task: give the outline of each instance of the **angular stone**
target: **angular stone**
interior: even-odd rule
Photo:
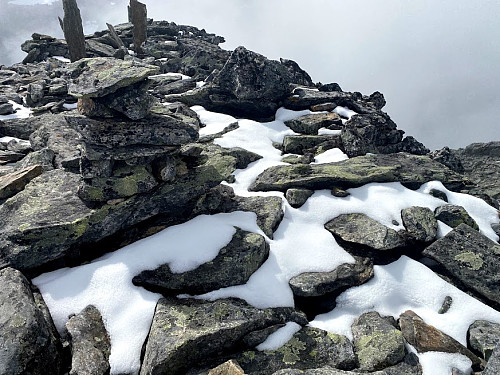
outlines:
[[[70,375],[82,375],[87,374],[104,375],[109,374],[110,367],[109,362],[109,358],[111,347],[110,338],[105,328],[100,312],[94,306],[89,305],[80,313],[70,318],[66,325],[70,337],[72,352],[72,359]]]
[[[335,237],[347,242],[360,245],[365,245],[373,249],[382,251],[386,250],[390,250],[406,246],[406,239],[398,232],[363,214],[355,213],[353,214],[342,214],[326,223],[325,228],[332,233]]]
[[[496,347],[492,353],[486,366],[484,370],[481,374],[482,375],[496,375],[500,373],[500,342]]]
[[[225,299],[209,302],[194,300],[178,300],[171,298],[162,298],[158,303],[145,347],[144,359],[140,371],[140,375],[153,373],[184,374],[186,370],[194,365],[200,365],[218,355],[223,355],[236,346],[249,333],[269,326],[288,321],[295,321],[303,324],[308,321],[292,308],[277,308],[260,310],[250,306],[241,300]]]
[[[357,318],[351,326],[353,334],[353,341],[359,364],[359,368],[364,371],[374,371],[383,369],[401,362],[405,356],[405,344],[402,333],[390,323],[387,319],[382,317],[376,312],[368,312]]]
[[[434,327],[425,323],[420,317],[411,310],[407,310],[399,316],[399,323],[403,335],[407,342],[413,346],[419,353],[423,353],[431,351],[451,353],[459,353],[465,355],[471,360],[473,364],[481,364],[481,360],[469,350],[457,341]]]
[[[278,227],[282,220],[284,215],[282,199],[274,196],[264,197],[242,197],[236,196],[230,212],[239,210],[246,211],[255,212],[257,216],[257,224],[269,238],[273,239],[273,233]]]
[[[108,57],[99,57],[82,59],[68,66],[71,78],[68,88],[68,93],[73,96],[80,98],[89,98],[102,97],[112,93],[122,88],[144,80],[150,75],[156,74],[159,70],[157,66],[139,64],[136,62],[126,61]]]
[[[468,289],[473,291],[490,300],[496,306],[500,300],[500,245],[492,241],[467,225],[462,223],[459,226],[442,238],[438,240],[424,250],[423,255],[428,257],[439,263],[447,272],[452,278],[456,279]]]
[[[355,357],[352,344],[347,337],[331,333],[317,328],[309,327],[304,327],[292,336],[290,340],[280,348],[275,350],[257,351],[247,351],[242,353],[236,357],[237,361],[245,371],[247,373],[258,375],[266,375],[279,370],[292,367],[293,368],[302,370],[319,366],[330,366],[336,368],[348,370],[352,369],[356,367],[356,357]]]
[[[0,374],[28,374],[39,375],[63,373],[61,347],[58,336],[52,321],[47,319],[44,309],[43,300],[34,297],[28,280],[18,271],[10,267],[0,270],[0,311],[0,345],[2,352],[0,359]]]
[[[21,160],[25,155],[21,153],[9,151],[6,151],[0,150],[0,165],[3,164],[12,163]]]
[[[237,361],[233,360],[230,360],[226,362],[209,371],[207,375],[243,375],[245,374],[243,370],[239,365]]]
[[[12,104],[8,103],[2,103],[4,104],[0,104],[0,115],[7,115],[15,113],[14,109]]]
[[[484,359],[488,360],[496,346],[500,343],[500,324],[482,320],[475,321],[469,328],[467,335],[469,347],[476,352],[481,354]]]
[[[0,177],[0,199],[5,199],[10,197],[23,190],[26,185],[33,179],[43,173],[43,168],[39,164],[34,166],[30,167],[14,172],[8,174]]]
[[[53,164],[55,155],[54,151],[47,148],[42,148],[42,149],[30,153],[24,158],[16,163],[16,170],[20,170],[26,168],[38,165],[41,165],[44,171],[54,170],[54,166]]]
[[[403,223],[407,232],[409,233],[410,237],[418,241],[425,242],[430,242],[436,239],[437,234],[438,224],[433,212],[429,208],[413,206],[402,210],[401,215]]]
[[[314,190],[331,188],[335,186],[346,188],[360,186],[372,182],[399,182],[412,188],[417,188],[423,183],[434,180],[442,181],[444,185],[452,190],[457,190],[469,183],[467,179],[425,156],[418,156],[401,153],[385,155],[380,154],[361,156],[334,163],[330,163],[314,165],[283,165],[271,167],[261,173],[250,187],[250,191],[285,191],[290,188],[305,188]]]
[[[339,135],[301,135],[297,136],[293,135],[289,135],[285,137],[283,143],[283,151],[286,153],[300,154],[311,153],[316,153],[316,150],[321,147],[324,151],[333,148],[342,148],[342,143]]]
[[[329,112],[330,113],[313,114],[302,116],[298,118],[291,120],[285,121],[285,125],[294,131],[298,133],[312,135],[317,135],[319,129],[324,128],[340,130],[342,129],[342,120],[338,114]]]
[[[305,155],[289,155],[282,158],[281,161],[285,163],[294,164],[309,164],[313,162],[314,160],[314,154],[310,153],[306,153]]]
[[[455,205],[448,204],[438,207],[435,211],[435,215],[436,219],[441,221],[450,227],[455,228],[463,223],[470,226],[474,229],[479,230],[477,223],[475,221],[467,212],[463,207]]]
[[[313,195],[314,191],[306,189],[295,189],[291,188],[293,189],[288,189],[285,196],[288,202],[292,207],[297,208],[301,207],[307,200],[309,197]]]
[[[201,294],[222,288],[246,283],[250,277],[264,262],[267,258],[269,253],[269,247],[263,236],[236,228],[236,232],[229,244],[222,248],[213,260],[203,264],[191,271],[180,273],[172,273],[167,263],[153,270],[147,270],[134,277],[132,281],[135,285],[142,286],[147,289],[164,295],[191,294]]]

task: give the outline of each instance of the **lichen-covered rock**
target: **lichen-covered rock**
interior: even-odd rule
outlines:
[[[362,315],[354,321],[351,327],[353,334],[353,341],[355,350],[359,363],[359,368],[364,371],[374,371],[383,369],[387,367],[392,366],[403,360],[405,356],[405,343],[401,332],[385,318],[380,316],[377,312],[369,312]]]
[[[70,375],[85,375],[89,374],[96,375],[104,375],[109,374],[110,367],[109,362],[109,358],[111,347],[110,338],[104,326],[101,315],[96,307],[89,305],[80,313],[70,318],[66,325],[71,342],[72,359]]]
[[[61,347],[55,327],[49,316],[45,315],[44,307],[37,304],[43,304],[43,300],[35,300],[29,282],[20,272],[11,267],[0,270],[0,311],[0,348],[1,352],[0,359],[0,373],[5,374],[19,375],[26,374],[38,375],[63,373]]]
[[[364,245],[376,250],[385,251],[404,247],[407,243],[405,237],[400,233],[363,214],[354,213],[352,214],[342,214],[326,223],[325,228],[333,234],[336,238],[340,238],[343,241],[359,245]]]
[[[288,135],[284,137],[283,146],[283,150],[285,153],[302,154],[311,153],[315,154],[318,149],[326,150],[334,148],[343,148],[341,140],[339,135]]]
[[[500,342],[493,351],[486,366],[484,370],[481,374],[484,375],[495,375],[500,373]]]
[[[238,355],[236,358],[238,362],[247,374],[260,375],[266,375],[284,368],[307,369],[327,365],[336,368],[348,370],[355,368],[357,363],[352,344],[347,337],[341,335],[333,334],[317,328],[309,327],[305,327],[293,335],[291,339],[281,347],[275,350],[259,351],[246,351]]]
[[[288,202],[292,207],[297,208],[301,207],[307,200],[307,199],[313,195],[314,191],[306,189],[288,189],[285,196]]]
[[[434,327],[425,323],[422,318],[409,309],[400,315],[399,320],[401,331],[406,341],[414,347],[419,353],[423,353],[433,351],[451,353],[459,353],[466,356],[475,364],[481,364],[481,360],[469,350],[457,341]]]
[[[477,320],[469,328],[467,333],[468,343],[471,349],[478,353],[486,360],[488,360],[496,346],[500,343],[500,324],[482,320]]]
[[[149,290],[167,295],[175,295],[184,293],[193,294],[201,294],[222,288],[246,283],[250,277],[266,260],[269,253],[269,247],[263,236],[236,228],[236,232],[229,244],[222,248],[213,260],[203,264],[191,271],[180,273],[172,273],[167,263],[153,270],[147,270],[134,277],[132,281],[135,285],[142,286]]]
[[[209,302],[194,300],[178,300],[171,298],[162,298],[158,303],[145,347],[144,359],[141,367],[140,375],[166,373],[174,375],[184,374],[186,370],[194,365],[199,366],[217,356],[221,356],[230,352],[250,332],[290,320],[304,324],[308,321],[292,308],[277,308],[260,310],[252,307],[240,300],[226,299]]]
[[[40,165],[44,171],[54,170],[54,163],[53,165],[55,155],[54,151],[47,148],[42,148],[42,149],[32,152],[27,155],[23,159],[16,163],[15,168],[17,170],[19,170],[38,165]]]
[[[339,115],[330,111],[329,113],[313,114],[302,116],[298,118],[291,120],[285,121],[285,125],[294,131],[298,133],[312,135],[317,135],[319,129],[324,128],[336,130],[342,130],[342,121]]]
[[[463,207],[455,205],[448,204],[438,207],[435,211],[435,215],[436,219],[441,221],[450,227],[455,228],[463,223],[473,228],[474,229],[479,230],[479,227],[475,221],[467,212]]]
[[[35,165],[27,168],[10,173],[0,177],[0,200],[10,197],[23,190],[26,185],[33,179],[37,177],[43,173],[43,168],[39,165]]]
[[[425,242],[430,242],[436,239],[437,234],[438,224],[433,212],[429,208],[413,206],[402,210],[401,215],[403,224],[410,237],[418,241]]]
[[[468,289],[490,300],[493,305],[498,307],[498,301],[500,301],[500,245],[492,241],[467,225],[461,223],[459,226],[442,238],[438,240],[424,250],[423,254],[439,263],[447,272],[452,278],[456,279]]]
[[[347,188],[360,186],[372,182],[399,182],[412,188],[418,188],[423,183],[434,180],[439,180],[449,189],[456,190],[461,188],[469,183],[467,179],[457,174],[441,164],[434,161],[425,156],[418,156],[401,153],[383,155],[382,154],[361,156],[338,162],[313,165],[283,165],[271,167],[262,172],[250,187],[250,191],[285,191],[290,188],[305,188],[314,190],[323,189],[330,189],[334,186]]]

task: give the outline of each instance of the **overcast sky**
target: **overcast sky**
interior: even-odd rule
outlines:
[[[314,81],[339,83],[344,90],[369,94],[374,91],[382,91],[388,103],[385,109],[401,129],[414,136],[432,150],[446,146],[458,148],[473,142],[500,141],[500,1],[496,0],[252,0],[144,0],[148,7],[148,17],[158,20],[163,19],[182,24],[190,24],[224,36],[227,42],[221,46],[229,50],[241,45],[275,59],[282,57],[295,60],[311,75]],[[0,63],[11,64],[24,58],[18,46],[35,31],[62,37],[56,15],[62,15],[61,0],[0,0]],[[126,0],[78,0],[87,33],[105,28],[105,21],[115,24],[126,21]]]

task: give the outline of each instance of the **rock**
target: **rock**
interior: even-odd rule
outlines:
[[[77,375],[90,374],[101,375],[109,374],[110,367],[109,362],[109,357],[111,348],[111,344],[109,336],[104,326],[100,312],[94,306],[89,305],[80,313],[70,318],[66,325],[71,342],[72,352],[72,361],[70,375]]]
[[[245,374],[243,370],[235,360],[230,360],[226,362],[209,371],[207,375],[243,375]]]
[[[446,194],[442,191],[437,189],[431,189],[429,192],[429,194],[433,196],[446,202],[448,202],[448,198]]]
[[[7,103],[3,103],[1,104],[0,105],[0,115],[7,115],[15,113],[15,111],[13,107],[13,104]]]
[[[288,189],[285,196],[288,202],[292,207],[297,208],[301,207],[314,192],[314,191],[306,189],[295,189],[291,188],[293,189]]]
[[[410,237],[417,241],[426,242],[430,242],[435,240],[437,235],[438,224],[433,212],[429,208],[413,206],[402,210],[401,215],[403,224]]]
[[[43,115],[36,116],[20,119],[19,118],[15,119],[5,120],[2,122],[0,122],[0,134],[8,135],[14,137],[22,139],[29,139],[31,134],[40,127],[50,120],[52,114],[41,114]]]
[[[455,172],[463,174],[464,172],[464,168],[460,160],[447,146],[439,150],[434,151],[428,154],[434,160],[441,163],[449,168]]]
[[[144,80],[150,75],[158,73],[158,67],[150,65],[139,64],[108,57],[101,57],[99,58],[88,58],[82,59],[68,66],[68,70],[71,77],[68,88],[69,94],[78,98],[92,98],[101,97],[116,92],[118,89],[123,88]]]
[[[337,83],[327,83],[329,84],[324,84],[319,87],[318,90],[322,92],[336,92],[334,91],[342,92],[342,90],[339,84]]]
[[[268,327],[261,330],[254,331],[250,333],[243,338],[243,342],[245,346],[252,349],[262,343],[273,333],[282,328],[286,326],[286,324],[279,324],[272,326]]]
[[[236,228],[236,232],[229,244],[225,246],[213,260],[203,264],[191,271],[180,273],[172,273],[167,263],[153,270],[147,270],[134,277],[132,281],[135,285],[142,286],[149,290],[167,295],[175,295],[184,293],[191,294],[201,294],[222,288],[246,283],[250,277],[264,262],[267,258],[269,253],[269,247],[263,236]]]
[[[8,174],[0,177],[0,199],[5,199],[10,197],[23,190],[26,185],[34,178],[38,176],[43,173],[43,168],[39,164],[34,166],[30,167],[14,172]]]
[[[40,165],[44,171],[54,170],[54,163],[53,165],[55,155],[54,151],[47,148],[43,148],[39,150],[32,152],[27,155],[21,160],[16,163],[16,170],[20,170],[37,165]]]
[[[332,367],[349,370],[355,368],[356,364],[356,358],[354,354],[353,347],[348,338],[344,336],[330,333],[313,327],[304,327],[299,331],[285,344],[277,350],[261,351],[246,351],[235,357],[246,373],[256,375],[265,375],[286,368],[305,369],[328,365]]]
[[[178,94],[183,93],[192,89],[196,88],[196,82],[191,79],[182,79],[162,85],[160,85],[155,87],[155,92],[161,95]]]
[[[376,312],[369,312],[362,315],[353,322],[352,327],[354,348],[359,362],[359,368],[364,371],[374,371],[383,369],[401,362],[405,356],[405,344],[402,333],[390,323],[387,319],[382,317]]]
[[[283,146],[283,151],[286,153],[303,154],[310,153],[315,154],[320,147],[324,151],[334,148],[343,148],[342,143],[338,135],[304,135],[296,136],[292,135],[288,135],[284,137]]]
[[[482,375],[495,375],[500,373],[500,344],[497,344],[497,345],[490,357],[490,358],[484,370],[481,374]]]
[[[306,153],[305,155],[290,155],[284,156],[281,160],[282,162],[292,164],[309,164],[313,162],[314,160],[314,154],[310,153]]]
[[[177,374],[184,374],[187,369],[194,365],[200,365],[235,348],[245,335],[253,331],[262,329],[269,326],[292,320],[303,324],[308,321],[291,308],[278,308],[261,310],[254,308],[239,300],[225,299],[209,302],[194,300],[178,300],[171,298],[161,298],[158,303],[145,347],[144,359],[141,367],[140,374],[160,373]]]
[[[460,224],[459,226],[442,238],[438,240],[424,250],[423,255],[428,257],[439,263],[447,272],[452,278],[457,280],[464,285],[467,289],[479,294],[492,302],[494,306],[498,306],[498,301],[500,301],[500,245],[487,238],[466,224]]]
[[[487,362],[495,348],[500,342],[500,324],[482,320],[477,320],[469,328],[467,334],[468,346],[477,353],[479,353]]]
[[[342,214],[326,223],[325,228],[333,234],[336,238],[340,238],[343,241],[355,244],[364,245],[376,250],[382,251],[395,249],[403,247],[407,244],[406,239],[398,232],[363,214],[353,213],[355,214]]]
[[[34,297],[29,282],[19,271],[11,268],[0,269],[0,282],[2,286],[0,290],[0,345],[2,352],[0,359],[0,374],[31,374],[35,375],[52,374],[63,374],[61,348],[53,322],[45,315],[46,306],[42,306],[43,300]]]
[[[333,111],[337,106],[336,103],[324,103],[320,104],[312,105],[310,109],[313,112],[329,111]]]
[[[491,224],[491,226],[495,233],[500,237],[500,223],[493,223],[495,224]]]
[[[414,347],[419,353],[423,353],[433,351],[451,353],[459,353],[468,357],[472,362],[472,363],[477,365],[481,364],[481,360],[469,350],[457,341],[434,327],[425,323],[420,317],[411,310],[408,310],[400,315],[399,320],[401,331],[406,341]]]
[[[455,228],[461,224],[465,224],[476,230],[480,229],[475,221],[467,212],[463,207],[455,205],[448,204],[438,207],[435,211],[435,215],[436,219],[441,221],[450,227]]]
[[[417,188],[423,183],[434,180],[442,181],[445,186],[453,191],[468,184],[468,180],[425,156],[417,156],[401,153],[386,155],[368,155],[357,157],[334,163],[329,163],[314,165],[283,165],[271,167],[261,173],[250,187],[250,191],[285,191],[290,188],[303,188],[315,190],[332,188],[334,186],[345,188],[356,187],[372,182],[399,182],[411,188]]]
[[[335,113],[323,113],[319,114],[313,114],[302,116],[296,119],[285,121],[285,125],[294,131],[298,133],[310,135],[317,135],[320,128],[324,128],[340,130],[342,129],[342,123],[341,119],[339,115]]]
[[[351,194],[349,192],[345,190],[338,187],[333,187],[331,191],[331,195],[336,197],[343,198],[347,197]]]
[[[32,152],[31,144],[30,142],[26,140],[16,139],[11,139],[6,145],[7,150],[10,151],[24,154],[28,154],[31,150]]]
[[[3,164],[12,163],[21,160],[24,156],[24,154],[16,152],[0,150],[0,165]]]
[[[453,302],[453,301],[452,297],[448,296],[446,296],[441,307],[438,312],[438,314],[445,314],[450,309]]]

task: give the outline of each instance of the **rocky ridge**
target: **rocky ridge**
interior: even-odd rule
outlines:
[[[175,298],[180,294],[200,294],[247,282],[270,256],[269,242],[286,213],[281,196],[238,196],[226,183],[234,181],[234,174],[263,156],[241,148],[223,148],[213,140],[239,127],[237,123],[209,137],[199,137],[203,123],[191,106],[200,105],[209,110],[258,121],[271,121],[280,107],[311,112],[284,123],[297,134],[288,135],[275,147],[283,153],[285,165],[268,167],[250,185],[253,192],[281,191],[293,207],[302,207],[315,191],[329,189],[334,196],[349,199],[349,189],[372,183],[395,182],[416,190],[425,182],[439,180],[448,190],[476,195],[498,209],[498,142],[430,153],[421,143],[403,133],[383,110],[385,99],[379,92],[367,95],[342,91],[339,85],[316,83],[292,60],[273,61],[242,47],[227,52],[218,46],[225,39],[190,26],[150,20],[147,29],[148,37],[141,56],[122,54],[107,30],[86,37],[88,58],[69,64],[54,56],[69,57],[65,41],[36,33],[22,47],[28,54],[22,63],[0,69],[0,109],[5,116],[15,111],[14,106],[23,104],[31,108],[31,117],[0,120],[0,232],[1,324],[0,347],[7,352],[0,359],[0,373],[109,374],[110,339],[98,308],[91,305],[69,320],[63,332],[57,332],[42,297],[28,280],[48,271],[81,265],[124,246],[201,215],[247,211],[254,213],[262,234],[235,228],[235,234],[215,259],[189,272],[174,273],[168,263],[136,275],[129,281],[165,296],[158,301],[139,367],[140,374],[238,374],[356,374],[423,374],[419,358],[406,347],[410,343],[417,353],[432,351],[465,354],[475,371],[494,375],[500,361],[500,331],[495,322],[473,322],[468,333],[468,347],[428,324],[412,310],[396,318],[371,311],[360,316],[352,323],[352,339],[306,325],[316,314],[333,310],[336,297],[347,289],[366,283],[374,276],[373,265],[388,264],[402,255],[429,263],[433,271],[498,311],[500,245],[478,231],[479,227],[463,207],[443,204],[435,210],[414,206],[402,210],[398,231],[364,214],[352,211],[325,222],[324,227],[355,260],[327,272],[304,273],[289,279],[296,306],[259,309],[235,298],[210,301]],[[255,348],[290,321],[299,328],[282,347],[261,351]],[[315,165],[315,157],[337,148],[350,159]],[[132,44],[132,24],[114,26],[125,45]],[[438,239],[438,220],[450,226],[450,232]],[[435,190],[430,194],[447,201],[445,191]]]

